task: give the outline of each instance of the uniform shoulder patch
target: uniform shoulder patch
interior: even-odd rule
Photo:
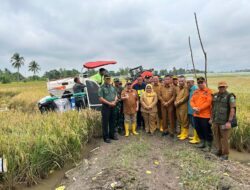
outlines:
[[[229,101],[231,103],[235,103],[235,101],[236,101],[234,96],[232,95],[231,94]]]

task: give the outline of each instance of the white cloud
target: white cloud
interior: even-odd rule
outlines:
[[[83,1],[79,0],[69,1],[53,0],[55,1],[41,0],[32,1],[2,0],[0,10],[0,69],[10,66],[9,59],[14,52],[18,52],[25,57],[27,65],[34,58],[41,66],[43,71],[56,68],[80,68],[83,62],[101,59],[114,59],[118,61],[118,65],[109,68],[114,69],[127,66],[131,67],[142,65],[146,68],[154,68],[159,69],[176,67],[191,68],[191,63],[188,46],[188,36],[191,36],[192,44],[197,68],[203,69],[203,58],[199,43],[194,21],[193,12],[197,12],[201,33],[205,48],[208,54],[209,70],[227,70],[249,68],[248,53],[250,49],[250,29],[248,25],[250,17],[250,3],[246,0],[239,1],[235,0],[212,1],[197,0],[187,1],[181,0],[177,1],[129,0],[95,0]],[[26,73],[27,67],[21,70]]]

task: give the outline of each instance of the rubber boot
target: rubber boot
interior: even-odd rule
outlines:
[[[189,143],[194,144],[196,144],[200,142],[200,140],[197,133],[195,129],[194,130],[194,135],[193,139],[189,141]]]
[[[125,131],[125,137],[128,137],[129,135],[129,123],[125,123],[124,125]]]
[[[205,148],[206,146],[205,141],[204,140],[200,140],[200,142],[197,146],[197,148]]]
[[[179,139],[180,140],[184,140],[188,138],[188,132],[189,132],[188,128],[183,128],[183,133]]]
[[[191,140],[193,140],[195,137],[195,133],[196,131],[193,127],[193,136],[188,138]]]
[[[178,137],[176,138],[181,138],[179,137],[183,136],[183,128],[181,126],[180,130],[180,134],[176,136]]]
[[[194,138],[194,136],[188,138],[191,140],[195,139]]]
[[[203,150],[205,152],[210,152],[212,147],[212,142],[208,141],[205,141],[205,148],[201,150]]]
[[[138,133],[136,131],[136,123],[132,123],[132,132],[134,135],[138,135]]]
[[[164,121],[160,120],[160,132],[161,132],[165,131],[163,129],[163,122]]]

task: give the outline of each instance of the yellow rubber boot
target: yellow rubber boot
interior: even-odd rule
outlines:
[[[125,131],[125,137],[128,137],[129,135],[129,123],[125,123],[124,125]]]
[[[193,127],[193,136],[191,137],[190,135],[189,139],[191,140],[195,139],[194,138],[195,129]]]
[[[161,132],[165,131],[163,129],[163,122],[164,121],[160,120],[160,132]]]
[[[194,138],[194,136],[188,138],[191,140],[195,139]]]
[[[179,140],[184,140],[188,138],[188,132],[189,132],[188,128],[183,128],[183,133],[180,137]]]
[[[132,123],[132,132],[134,135],[138,135],[138,133],[136,131],[136,123]]]
[[[180,134],[176,136],[178,137],[176,138],[179,138],[183,136],[183,128],[180,128]]]
[[[194,144],[196,144],[200,142],[200,140],[197,133],[195,129],[194,130],[194,136],[193,140],[190,140],[189,143]]]

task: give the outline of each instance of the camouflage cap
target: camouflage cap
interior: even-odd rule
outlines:
[[[112,81],[116,82],[120,82],[119,78],[114,78],[114,80]]]
[[[111,76],[109,74],[105,74],[104,77],[104,79],[111,79]]]

